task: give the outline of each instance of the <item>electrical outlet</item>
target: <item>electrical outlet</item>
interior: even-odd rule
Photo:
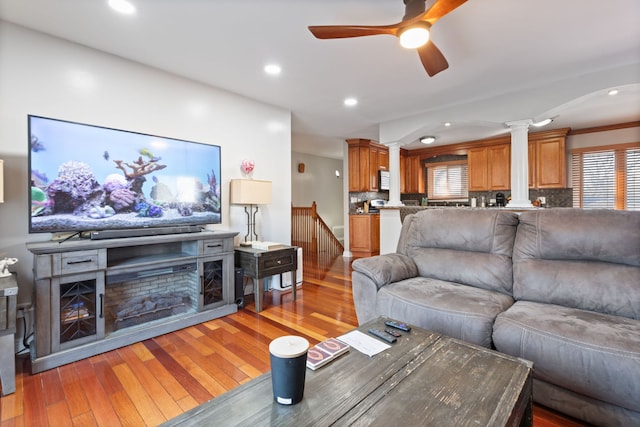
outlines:
[[[542,204],[546,204],[546,197],[542,196],[540,197],[538,197],[539,202]]]

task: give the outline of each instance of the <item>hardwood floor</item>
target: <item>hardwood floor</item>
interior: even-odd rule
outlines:
[[[28,358],[22,356],[17,359],[16,393],[0,398],[0,423],[1,427],[24,426],[48,427],[75,426],[155,426],[268,371],[269,365],[268,345],[271,340],[285,334],[303,335],[313,344],[327,338],[343,334],[357,326],[351,291],[351,261],[339,257],[324,263],[314,260],[304,260],[304,282],[296,301],[292,301],[290,292],[273,291],[265,295],[265,309],[257,315],[250,297],[245,308],[234,314],[115,350],[31,376]],[[540,407],[534,407],[534,427],[583,426]]]

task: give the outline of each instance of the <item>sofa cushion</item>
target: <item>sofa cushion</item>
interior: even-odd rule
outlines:
[[[463,209],[426,209],[414,215],[407,225],[405,253],[415,261],[420,276],[468,285],[511,295],[513,279],[512,264],[512,254],[518,220],[516,213],[497,210]]]
[[[549,303],[636,319],[640,319],[640,212],[604,210],[560,209],[549,209],[521,213],[513,254],[514,270],[513,292],[515,300],[525,300]]]
[[[640,321],[590,311],[534,302],[518,301],[505,312],[497,316],[494,327],[493,340],[497,350],[515,356],[534,361],[534,374],[536,378],[586,396],[636,411],[640,411]]]
[[[379,290],[376,303],[376,312],[380,315],[401,320],[413,325],[438,332],[469,342],[491,348],[492,327],[496,316],[513,304],[512,298],[500,293],[430,278],[418,277],[389,284]]]

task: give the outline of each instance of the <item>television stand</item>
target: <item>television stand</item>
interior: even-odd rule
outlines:
[[[36,319],[35,346],[31,347],[32,373],[36,373],[186,327],[236,312],[234,277],[234,237],[239,233],[202,231],[176,234],[167,234],[98,240],[78,239],[60,244],[56,241],[28,243],[26,248],[34,254],[34,267]],[[132,307],[142,307],[142,311],[132,313]]]

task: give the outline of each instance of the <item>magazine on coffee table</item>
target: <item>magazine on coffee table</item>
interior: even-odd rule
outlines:
[[[316,345],[308,350],[307,357],[307,367],[313,370],[321,367],[348,351],[350,347],[349,345],[334,338],[330,338]]]

